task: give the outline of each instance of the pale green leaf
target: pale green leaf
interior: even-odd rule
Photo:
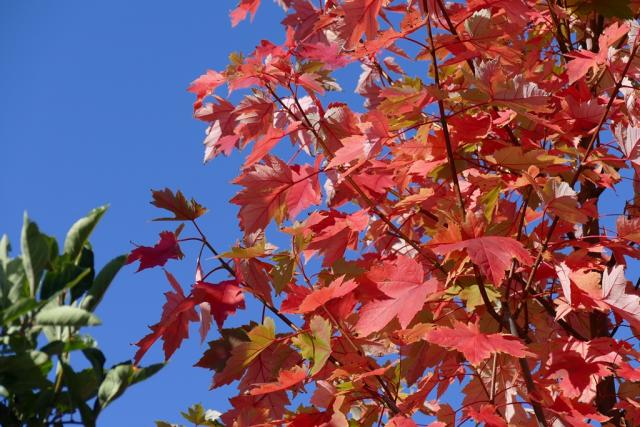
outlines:
[[[325,365],[331,353],[331,337],[332,329],[329,321],[320,316],[314,316],[310,322],[310,326],[311,334],[303,334],[299,335],[293,339],[293,344],[300,348],[303,357],[313,361],[313,365],[310,372],[312,376],[319,372]]]
[[[30,285],[31,296],[35,296],[35,291],[40,279],[42,272],[49,261],[50,253],[50,246],[45,235],[40,232],[37,225],[29,220],[27,213],[25,211],[21,239],[22,260],[25,272]]]
[[[87,295],[81,304],[81,308],[91,311],[95,310],[95,309],[101,301],[106,291],[119,271],[126,263],[127,256],[123,255],[113,259],[103,267],[95,278],[91,287],[88,291]]]
[[[105,205],[94,209],[86,216],[75,222],[69,230],[64,243],[64,253],[69,255],[74,260],[78,257],[83,247],[99,221],[106,211],[109,206]]]
[[[77,307],[69,306],[59,306],[39,312],[36,318],[36,323],[41,325],[56,326],[70,326],[77,327],[98,325],[102,322],[94,314],[86,310]]]

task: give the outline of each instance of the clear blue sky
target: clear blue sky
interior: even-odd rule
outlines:
[[[283,13],[270,1],[265,1],[252,26],[247,21],[232,29],[227,15],[236,0],[192,0],[188,2],[137,0],[39,2],[29,0],[0,2],[0,145],[2,149],[0,173],[0,233],[8,233],[16,249],[24,209],[37,221],[43,230],[62,239],[71,223],[96,206],[110,202],[111,207],[92,239],[100,267],[109,259],[131,249],[130,241],[151,245],[164,225],[148,221],[159,213],[149,203],[151,188],[172,187],[194,196],[211,211],[202,222],[212,240],[220,248],[229,248],[240,235],[236,223],[236,208],[227,203],[237,189],[229,183],[243,159],[220,159],[204,167],[201,162],[204,125],[191,117],[193,95],[185,92],[189,82],[209,68],[222,69],[231,51],[249,51],[263,38],[283,38],[279,23]],[[200,344],[194,327],[191,338],[175,355],[168,366],[154,378],[131,389],[102,414],[100,426],[152,426],[155,419],[179,421],[179,411],[198,401],[210,408],[227,409],[228,390],[209,392],[210,372],[192,367],[207,346]],[[146,325],[157,322],[168,286],[160,270],[135,274],[132,265],[121,272],[98,313],[104,324],[92,330],[111,364],[132,358],[135,348],[131,345],[147,333]],[[186,288],[192,279],[193,265],[190,261],[168,265]],[[159,344],[148,353],[142,363],[162,361]]]

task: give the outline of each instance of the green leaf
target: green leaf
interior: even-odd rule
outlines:
[[[4,307],[10,303],[9,295],[12,287],[12,284],[8,277],[7,268],[10,261],[9,257],[10,247],[8,236],[5,233],[0,240],[0,307]]]
[[[498,185],[492,189],[492,190],[480,197],[480,200],[484,205],[483,211],[485,219],[489,222],[491,222],[493,216],[493,212],[498,201],[501,190],[501,185]]]
[[[319,372],[325,365],[331,353],[331,335],[332,331],[330,322],[320,316],[315,315],[310,322],[311,334],[303,334],[299,335],[292,340],[295,345],[300,348],[303,357],[313,361],[313,365],[310,373],[312,376]]]
[[[0,402],[0,425],[7,426],[18,426],[21,424],[20,421],[12,411],[4,404]],[[3,388],[5,387],[0,386],[0,396],[6,397],[2,393],[3,390],[7,390]]]
[[[131,364],[120,364],[122,365],[117,365],[108,371],[98,390],[98,400],[102,408],[103,408],[124,392],[129,383],[129,378],[133,369]]]
[[[40,349],[43,352],[47,353],[49,356],[58,355],[64,352],[65,344],[65,342],[61,340],[55,340],[50,342],[44,346]]]
[[[134,367],[131,376],[130,380],[129,385],[133,385],[149,378],[154,375],[163,368],[167,364],[163,363],[158,363],[156,364],[150,365],[146,367],[138,368],[140,367]]]
[[[9,294],[12,288],[12,284],[7,277],[5,272],[4,265],[0,262],[0,308],[3,308],[10,304]]]
[[[289,252],[280,252],[272,256],[272,259],[276,262],[271,271],[271,275],[276,293],[280,294],[292,279],[295,269],[295,259],[290,256]]]
[[[344,281],[348,280],[353,279],[365,273],[365,269],[358,265],[357,262],[344,260],[345,259],[337,259],[333,264],[331,268],[331,275],[326,276],[326,280],[331,281],[340,276],[344,276]],[[325,277],[326,272],[321,272],[320,275],[321,277]]]
[[[14,320],[38,307],[41,304],[32,298],[28,297],[25,297],[18,300],[1,312],[0,313],[0,318],[2,322],[2,325],[7,326]]]
[[[0,239],[0,262],[5,269],[7,264],[10,260],[9,254],[11,250],[11,247],[8,236],[4,233]]]
[[[77,381],[75,386],[78,390],[79,396],[84,400],[90,399],[94,397],[97,393],[98,388],[100,384],[97,376],[95,370],[88,368],[76,373],[76,379]]]
[[[49,261],[50,253],[50,245],[47,237],[40,232],[38,227],[35,223],[30,221],[25,211],[21,239],[22,259],[25,272],[30,285],[30,291],[32,296],[34,296],[42,272]]]
[[[152,376],[165,366],[161,363],[142,368],[135,367],[129,363],[124,363],[113,367],[107,373],[98,390],[98,401],[101,408],[103,408],[122,394],[126,388],[137,383],[147,379]]]
[[[77,327],[98,325],[101,323],[97,316],[86,310],[77,307],[69,306],[59,306],[39,312],[36,318],[36,323],[41,325],[58,326],[72,326]]]
[[[91,269],[87,268],[82,268],[67,261],[67,262],[52,271],[47,271],[45,274],[40,291],[40,298],[44,300],[48,299],[55,294],[60,291],[73,288],[91,273]],[[58,258],[59,260],[63,258]]]
[[[354,385],[352,381],[346,381],[336,385],[336,389],[341,392],[347,392],[354,389]]]
[[[205,411],[201,404],[197,403],[188,408],[187,412],[181,412],[181,414],[186,420],[191,422],[197,425],[199,424],[203,424],[206,422],[205,418]]]
[[[189,221],[194,220],[208,211],[206,209],[192,198],[189,202],[180,190],[174,194],[172,190],[166,188],[163,190],[152,190],[153,201],[150,203],[159,208],[167,210],[175,215],[173,217],[157,218],[153,221]]]
[[[462,287],[455,285],[447,289],[447,294],[453,296],[457,296],[466,303],[466,308],[471,311],[476,307],[484,305],[484,302],[481,295],[479,286],[475,283]],[[500,300],[501,294],[492,284],[485,284],[485,289],[489,299],[492,303]]]
[[[109,206],[105,205],[94,209],[86,216],[75,222],[69,230],[64,243],[64,253],[69,255],[74,260],[79,256],[82,248],[95,228],[97,224],[108,208]]]
[[[5,275],[8,281],[10,282],[8,294],[8,298],[10,302],[15,302],[20,298],[29,296],[29,286],[27,282],[24,266],[21,257],[16,257],[8,262],[8,263],[5,267]]]
[[[85,294],[92,285],[95,276],[94,263],[94,256],[93,251],[90,247],[89,243],[87,243],[82,248],[76,263],[77,266],[84,269],[89,269],[89,274],[77,283],[70,291],[71,301],[75,301]]]
[[[209,427],[222,425],[217,420],[221,415],[219,412],[211,410],[205,410],[200,403],[198,403],[188,408],[187,412],[181,412],[181,415],[188,421],[196,425],[201,426],[209,426]]]
[[[253,246],[249,247],[234,246],[231,250],[223,253],[219,256],[235,259],[237,258],[244,259],[250,259],[264,256],[269,253],[265,239],[260,237]]]
[[[82,352],[87,360],[89,361],[93,368],[100,377],[103,377],[104,366],[106,359],[102,351],[97,348],[87,348],[82,350]]]
[[[55,340],[42,347],[41,351],[45,352],[50,355],[73,352],[79,350],[84,350],[90,348],[95,348],[97,342],[89,335],[73,335],[67,341]]]
[[[35,350],[18,355],[5,357],[0,357],[0,373],[5,372],[14,372],[29,369],[34,366],[41,367],[46,365],[50,362],[47,353]],[[49,369],[43,369],[42,373],[47,373]]]
[[[3,384],[10,392],[19,393],[23,391],[30,392],[32,388],[44,388],[48,384],[47,375],[53,366],[52,362],[46,353],[35,350],[32,351],[22,352],[16,355],[5,357],[0,357],[0,374]]]
[[[70,365],[61,362],[63,376],[71,397],[73,404],[79,411],[84,425],[88,427],[95,426],[96,418],[96,414],[90,409],[85,400],[91,398],[96,392],[98,384],[98,380],[94,371],[90,369],[84,370],[79,373],[74,372]]]
[[[4,310],[0,312],[0,319],[4,325],[8,325],[12,321],[29,312],[34,312],[46,305],[58,297],[58,295],[67,289],[72,287],[85,276],[88,272],[87,270],[70,282],[66,283],[63,287],[59,289],[54,293],[48,296],[48,298],[40,301],[37,301],[33,298],[27,296],[19,297],[8,307]],[[70,308],[75,309],[75,306]]]
[[[94,279],[93,284],[89,290],[86,297],[81,303],[81,307],[87,310],[94,311],[95,309],[101,301],[106,291],[121,268],[125,265],[126,259],[126,255],[122,255],[115,258],[105,265]]]
[[[265,317],[263,324],[258,326],[251,330],[248,334],[250,341],[247,347],[246,359],[244,361],[246,367],[265,349],[275,340],[275,325],[274,320],[268,317]]]

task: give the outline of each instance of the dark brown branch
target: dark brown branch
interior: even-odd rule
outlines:
[[[439,110],[441,125],[445,141],[447,156],[451,177],[458,200],[459,206],[463,215],[466,207],[461,191],[458,179],[453,153],[451,140],[448,128],[444,104],[444,103],[440,97],[437,102]],[[431,48],[430,51],[434,72],[434,79],[437,87],[440,91],[441,87],[439,76],[439,73],[432,32],[429,12],[426,0],[423,0],[425,10],[427,14],[427,30]]]
[[[543,409],[538,401],[531,399],[531,395],[535,393],[535,387],[528,362],[526,358],[519,358],[518,361],[525,381],[525,385],[530,399],[529,399],[534,411],[538,425],[542,427],[547,427],[547,424]],[[512,316],[510,315],[508,305],[505,310],[509,325],[511,334],[518,336],[518,328]]]

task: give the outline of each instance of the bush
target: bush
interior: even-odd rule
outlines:
[[[87,327],[99,325],[100,321],[94,313],[114,278],[126,261],[126,256],[119,256],[111,260],[96,274],[93,251],[88,239],[107,208],[103,206],[93,210],[85,217],[77,221],[68,232],[61,251],[56,239],[41,232],[36,224],[25,215],[21,238],[21,255],[11,258],[9,240],[5,234],[0,241],[0,422],[4,426],[62,426],[69,423],[78,424],[77,415],[85,426],[93,426],[103,409],[132,385],[148,378],[160,370],[164,364],[156,364],[143,368],[135,367],[128,361],[105,368],[106,358],[92,336],[80,330]],[[86,359],[90,367],[82,369],[72,365],[72,354]]]

